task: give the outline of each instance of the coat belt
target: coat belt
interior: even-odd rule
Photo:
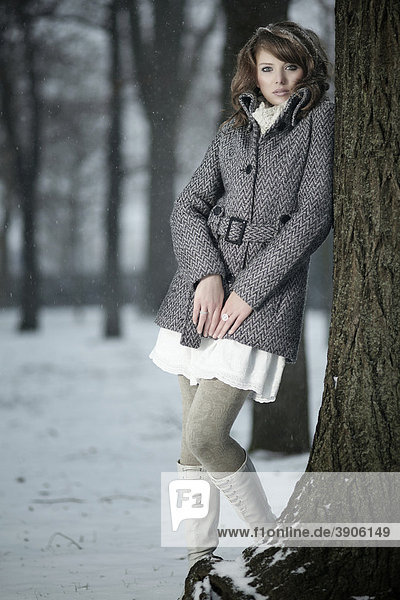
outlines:
[[[207,222],[211,230],[215,237],[222,237],[227,241],[239,245],[245,242],[265,242],[270,240],[277,232],[276,228],[269,223],[251,223],[246,220],[236,216],[230,215],[225,215],[223,207],[217,206],[211,211]],[[220,211],[214,212],[217,207]]]
[[[234,244],[240,245],[244,242],[267,242],[278,233],[273,225],[265,223],[250,223],[246,220],[236,216],[225,214],[224,207],[217,205],[211,211],[207,220],[208,225],[215,238],[222,237],[226,240]],[[201,339],[201,335],[197,333],[197,328],[194,324],[191,317],[194,309],[194,294],[192,294],[188,307],[186,318],[181,337],[181,344],[196,348],[200,347]]]

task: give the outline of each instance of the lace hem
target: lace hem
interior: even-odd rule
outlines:
[[[149,356],[155,364],[165,371],[176,375],[181,374],[189,379],[191,385],[196,385],[199,379],[211,379],[215,377],[221,381],[239,389],[248,390],[251,398],[257,402],[264,403],[272,402],[276,400],[276,395],[270,395],[267,397],[262,397],[262,391],[255,389],[253,385],[242,380],[238,381],[230,374],[221,371],[215,370],[212,375],[205,372],[201,372],[201,369],[197,369],[197,373],[195,377],[187,372],[184,366],[180,365],[176,365],[172,366],[161,359],[152,351]]]

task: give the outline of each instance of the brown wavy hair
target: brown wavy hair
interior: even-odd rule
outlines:
[[[293,88],[293,95],[302,87],[307,87],[311,93],[310,99],[306,106],[302,107],[299,112],[300,118],[304,118],[309,111],[320,101],[330,87],[328,81],[331,77],[332,66],[317,34],[310,29],[306,29],[291,21],[282,21],[268,24],[268,29],[260,26],[238,54],[236,71],[231,84],[231,101],[234,112],[223,124],[233,120],[233,127],[239,127],[247,124],[248,118],[239,102],[239,95],[245,92],[252,92],[257,98],[258,102],[264,101],[268,105],[268,101],[263,97],[257,83],[256,57],[259,50],[263,49],[271,53],[279,60],[296,64],[303,69],[304,76]]]

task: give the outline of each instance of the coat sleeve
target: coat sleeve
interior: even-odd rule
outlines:
[[[279,285],[288,279],[296,268],[318,248],[327,236],[332,226],[333,210],[332,196],[333,188],[334,113],[334,103],[325,103],[314,109],[312,117],[312,128],[306,163],[299,189],[297,209],[275,237],[263,250],[254,257],[244,269],[240,271],[233,286],[233,290],[255,310],[260,310],[263,304]]]
[[[203,160],[175,202],[170,218],[170,224],[174,251],[178,264],[189,284],[195,288],[198,282],[204,277],[211,274],[220,274],[224,278],[226,274],[224,263],[217,246],[210,234],[207,222],[208,215],[224,191],[219,165],[218,150],[221,137],[223,133],[219,131],[207,150]]]

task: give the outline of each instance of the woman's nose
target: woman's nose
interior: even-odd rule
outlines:
[[[278,72],[276,79],[276,83],[284,83],[286,81],[285,77],[285,73],[283,72],[279,73]]]

